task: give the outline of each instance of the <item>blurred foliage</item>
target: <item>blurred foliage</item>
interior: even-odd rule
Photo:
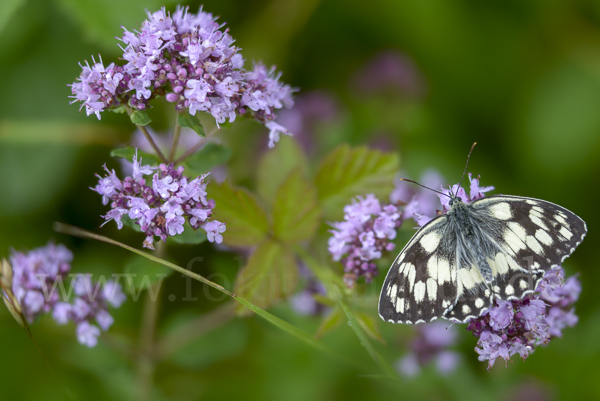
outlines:
[[[175,1],[11,0],[0,4],[0,156],[2,199],[0,203],[0,255],[45,244],[51,237],[75,252],[74,271],[104,275],[139,270],[168,275],[160,287],[158,337],[171,340],[154,372],[153,400],[194,400],[202,398],[279,400],[384,399],[403,397],[410,399],[489,400],[523,399],[528,388],[538,388],[546,399],[599,399],[600,391],[594,382],[600,373],[600,306],[593,289],[600,279],[594,247],[599,243],[594,228],[600,224],[596,203],[600,153],[600,3],[595,0],[511,0],[502,2],[387,0],[365,2],[334,0],[208,0],[203,9],[221,16],[248,61],[258,58],[283,70],[282,80],[302,89],[299,96],[323,89],[339,103],[336,119],[315,124],[309,138],[312,146],[285,138],[272,150],[266,150],[266,130],[254,123],[237,121],[222,132],[209,158],[189,159],[186,169],[202,172],[225,162],[229,181],[209,184],[209,195],[217,201],[216,215],[229,221],[224,244],[236,247],[255,247],[271,256],[272,265],[257,263],[228,247],[217,250],[201,237],[167,244],[163,256],[232,290],[238,274],[282,268],[290,250],[272,241],[273,234],[291,245],[310,237],[314,227],[276,220],[285,226],[273,225],[272,216],[298,202],[298,213],[316,217],[310,206],[313,189],[324,208],[321,222],[340,218],[340,207],[357,191],[368,190],[385,195],[398,163],[410,178],[434,167],[450,182],[457,181],[471,143],[478,141],[469,169],[498,192],[548,199],[578,213],[588,224],[591,233],[565,266],[569,273],[579,272],[584,291],[576,309],[581,321],[546,347],[541,347],[524,363],[518,357],[505,368],[500,362],[488,373],[473,351],[475,340],[463,332],[460,348],[464,358],[458,370],[447,378],[427,369],[417,378],[394,383],[386,379],[366,350],[391,365],[405,353],[413,328],[382,323],[376,315],[376,305],[384,274],[394,255],[380,260],[380,277],[351,300],[354,316],[348,316],[340,306],[334,306],[326,320],[299,315],[284,301],[269,310],[308,333],[321,335],[324,344],[357,364],[350,364],[312,348],[256,317],[232,320],[234,310],[222,294],[111,246],[53,233],[52,222],[61,220],[138,247],[144,235],[109,224],[99,229],[106,208],[90,189],[103,167],[120,169],[110,151],[128,146],[133,127],[126,115],[104,113],[101,121],[77,112],[77,105],[69,105],[69,87],[81,71],[77,64],[101,52],[104,63],[118,62],[120,25],[133,31],[145,17],[145,9],[173,8]],[[144,303],[130,301],[114,312],[115,324],[94,350],[77,344],[72,326],[57,326],[51,318],[42,318],[31,330],[57,376],[52,375],[26,335],[4,308],[0,313],[2,349],[2,399],[43,400],[65,399],[65,390],[83,400],[136,399],[143,377],[139,369]],[[420,92],[391,87],[381,92],[366,92],[356,84],[356,73],[382,51],[400,52],[415,63]],[[172,128],[175,117],[162,101],[148,112],[156,131]],[[353,182],[321,180],[321,169],[338,169],[356,172]],[[358,165],[361,146],[383,150],[381,163]],[[312,245],[325,250],[328,235],[322,223]],[[398,250],[414,231],[405,226],[396,240]],[[277,191],[285,184],[296,198],[287,198]],[[363,347],[351,328],[365,334]],[[201,119],[208,132],[215,122]],[[296,279],[286,287],[286,294],[295,289]],[[386,343],[368,342],[377,336]],[[318,263],[328,260],[324,251]],[[201,4],[190,2],[193,11]]]

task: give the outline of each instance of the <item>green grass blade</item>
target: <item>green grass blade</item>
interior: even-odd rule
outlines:
[[[53,229],[58,232],[84,238],[89,238],[121,247],[155,262],[164,265],[207,285],[231,297],[257,314],[275,326],[317,349],[353,365],[359,365],[336,353],[300,329],[285,321],[269,313],[246,300],[237,296],[219,285],[209,280],[198,274],[177,265],[109,238],[86,231],[74,226],[56,222]]]

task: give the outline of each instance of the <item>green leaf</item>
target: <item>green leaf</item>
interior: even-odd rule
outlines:
[[[259,163],[257,171],[257,193],[265,200],[269,202],[273,201],[278,189],[286,177],[295,169],[299,169],[304,173],[308,173],[308,162],[305,154],[293,137],[283,136],[274,148],[265,152]]]
[[[318,339],[329,333],[339,326],[344,320],[345,315],[343,311],[340,307],[337,307],[331,311],[323,320],[320,325],[315,336]]]
[[[187,176],[197,176],[205,173],[211,170],[213,167],[224,164],[231,158],[232,152],[228,146],[214,143],[207,143],[202,149],[186,158],[183,163]]]
[[[343,206],[351,202],[352,198],[356,196],[371,193],[378,197],[383,198],[389,195],[393,187],[393,180],[399,168],[399,160],[396,154],[390,153],[385,153],[375,150],[371,150],[365,147],[351,148],[346,144],[337,148],[326,157],[317,174],[315,180],[318,191],[318,196],[324,208],[324,218],[329,219],[340,219],[343,214]]]
[[[320,208],[317,199],[317,192],[311,182],[307,180],[299,168],[290,173],[278,190],[273,207],[273,227],[275,237],[286,243],[292,244],[301,242],[310,239],[316,231],[320,223]]]
[[[131,162],[133,159],[133,157],[136,153],[136,149],[130,146],[113,150],[112,150],[110,154],[112,157],[123,158]],[[160,164],[160,161],[157,156],[144,152],[138,149],[137,152],[138,160],[143,160],[143,164],[152,166]]]
[[[121,106],[111,108],[109,109],[108,110],[114,113],[119,114],[123,114],[127,112],[127,107],[126,109],[125,105],[119,105]]]
[[[202,229],[194,230],[187,221],[184,226],[184,230],[182,234],[176,235],[168,238],[171,241],[180,244],[199,244],[207,240],[206,232]]]
[[[144,126],[149,124],[152,121],[146,112],[141,110],[135,110],[130,116],[131,121],[136,125],[140,126]]]
[[[294,292],[298,277],[298,268],[293,253],[283,245],[272,240],[266,240],[258,246],[238,275],[234,292],[241,297],[246,299],[262,309],[267,308],[282,299],[286,298]],[[239,315],[247,315],[248,311],[244,308],[239,307],[237,311]]]
[[[146,289],[152,285],[172,274],[174,270],[155,262],[153,262],[141,256],[134,255],[125,263],[124,272],[127,276],[126,284],[130,293],[139,294],[140,291]]]
[[[380,332],[379,328],[378,323],[372,316],[364,312],[360,312],[356,311],[355,314],[357,320],[368,335],[372,338],[384,344],[386,343]]]
[[[268,232],[269,226],[267,216],[265,212],[254,195],[245,189],[232,187],[229,183],[225,182],[221,184],[210,182],[207,190],[208,197],[214,200],[216,204],[212,216],[213,220],[221,221],[227,225],[226,231],[223,235],[223,241],[226,245],[237,246],[255,246],[262,242]]]
[[[141,232],[141,228],[140,225],[136,224],[128,215],[124,215],[121,220],[125,226],[126,226],[133,229],[133,230],[137,232]]]
[[[177,120],[178,124],[182,127],[189,128],[195,131],[200,137],[205,137],[205,132],[203,126],[196,115],[193,116],[186,112],[181,112],[183,113],[178,114]]]

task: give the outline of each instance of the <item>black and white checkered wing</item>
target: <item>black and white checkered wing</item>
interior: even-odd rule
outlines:
[[[582,219],[570,211],[558,205],[542,200],[517,196],[497,195],[480,199],[472,203],[474,211],[487,214],[501,221],[502,231],[491,231],[488,236],[500,245],[507,259],[507,263],[502,260],[494,260],[495,277],[511,271],[518,271],[518,267],[525,272],[543,273],[553,266],[560,265],[567,257],[571,255],[584,238],[587,232],[586,224]]]
[[[447,230],[447,216],[439,216],[427,224],[418,231],[400,253],[389,270],[382,288],[379,303],[379,314],[383,320],[395,323],[419,323],[428,322],[441,317],[453,307],[456,301],[457,293],[457,265],[455,248],[447,246],[444,235]]]

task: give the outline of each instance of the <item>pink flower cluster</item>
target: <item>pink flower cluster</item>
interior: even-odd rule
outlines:
[[[472,331],[475,336],[479,338],[476,349],[480,361],[489,360],[488,368],[492,367],[497,358],[502,358],[507,362],[513,354],[518,354],[525,360],[536,346],[549,343],[552,337],[561,337],[563,329],[568,326],[572,327],[577,323],[578,319],[574,312],[573,304],[578,299],[581,289],[581,285],[576,277],[570,277],[565,281],[563,268],[557,266],[545,273],[543,280],[539,283],[535,294],[527,296],[520,300],[505,301],[496,299],[493,307],[478,318],[469,323],[467,330]]]
[[[186,217],[192,229],[203,228],[206,232],[208,241],[222,243],[222,234],[226,228],[225,224],[215,220],[208,221],[216,202],[207,199],[206,184],[204,180],[208,173],[190,180],[183,175],[184,167],[180,166],[176,169],[171,165],[162,164],[156,169],[143,164],[134,155],[132,176],[128,177],[121,181],[116,175],[115,170],[110,171],[104,166],[107,173],[105,177],[98,176],[99,182],[93,190],[102,195],[104,204],[111,203],[111,209],[104,217],[107,221],[114,220],[120,230],[123,226],[122,217],[127,216],[135,222],[147,236],[143,244],[145,248],[154,249],[153,244],[155,236],[166,242],[167,237],[183,233]],[[144,176],[152,174],[154,169],[158,170],[152,176],[151,185],[148,185]]]
[[[329,231],[334,235],[329,239],[329,250],[335,261],[342,261],[345,273],[344,280],[351,288],[359,277],[364,276],[366,281],[370,282],[378,273],[376,266],[372,261],[381,258],[383,250],[391,251],[395,245],[390,241],[396,237],[396,230],[401,224],[400,215],[397,208],[392,205],[382,206],[379,201],[372,193],[363,198],[359,196],[356,201],[344,208],[344,221],[331,223],[334,229]]]
[[[217,23],[213,15],[200,10],[196,14],[188,12],[188,8],[178,7],[172,15],[166,12],[165,8],[153,13],[148,13],[148,19],[144,21],[139,32],[131,32],[126,29],[121,40],[124,44],[123,59],[128,62],[123,66],[117,66],[113,63],[105,67],[101,59],[97,62],[92,58],[92,65],[82,65],[82,74],[71,86],[74,100],[82,103],[88,115],[95,114],[99,118],[102,111],[116,108],[124,104],[139,110],[146,109],[152,99],[158,96],[165,96],[166,100],[175,104],[176,110],[186,110],[193,115],[199,111],[211,113],[218,124],[234,121],[238,115],[252,118],[260,122],[270,129],[270,146],[277,142],[280,133],[290,134],[285,128],[275,123],[274,110],[293,106],[292,94],[296,90],[287,85],[279,82],[280,74],[275,72],[275,68],[268,68],[258,62],[251,71],[244,70],[244,60],[228,31],[222,31],[223,24]]]

